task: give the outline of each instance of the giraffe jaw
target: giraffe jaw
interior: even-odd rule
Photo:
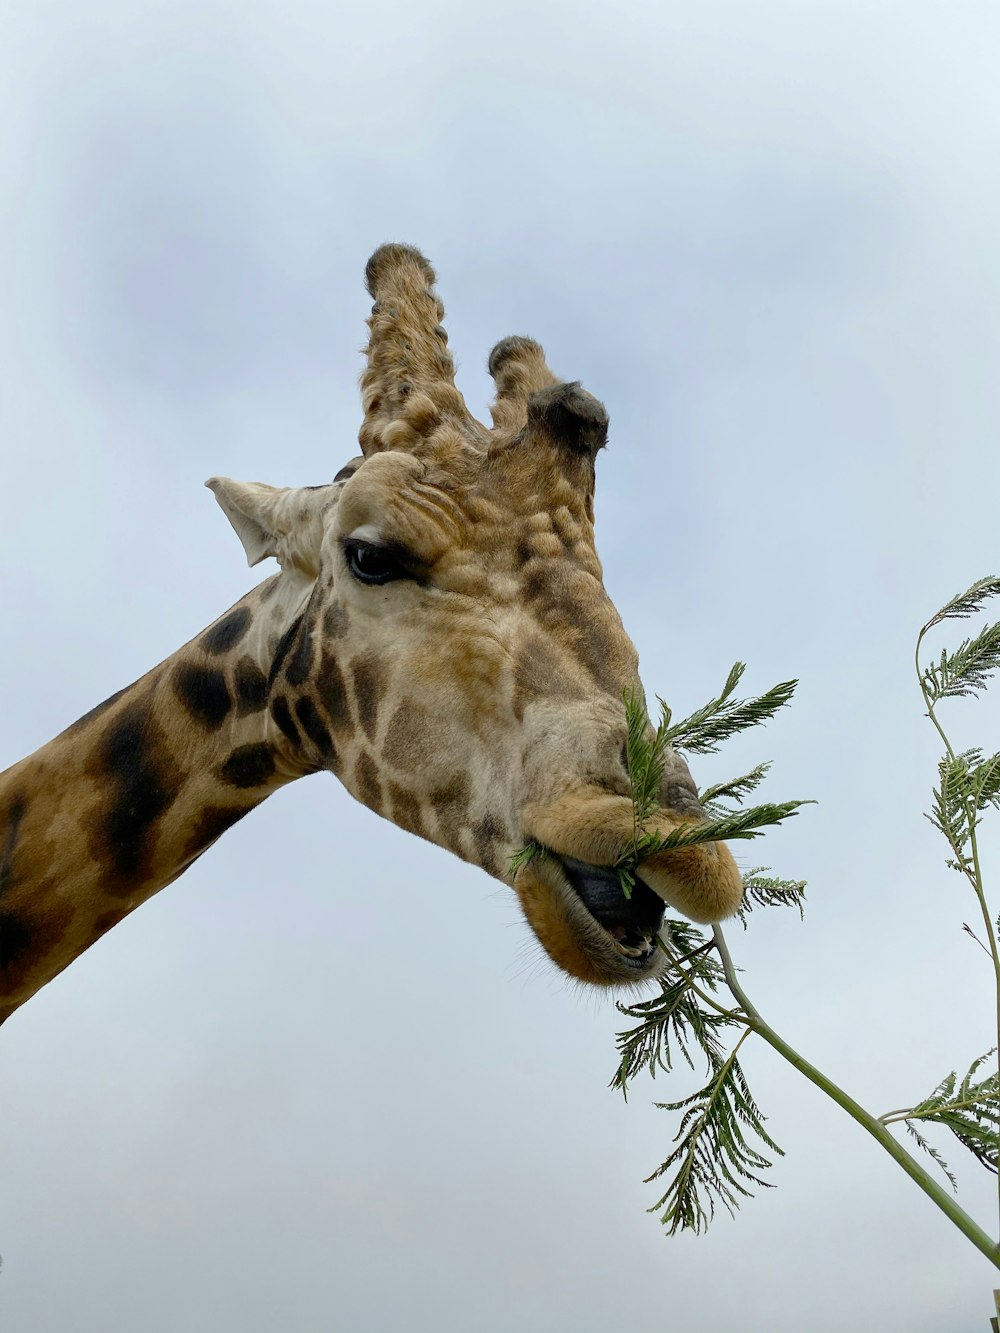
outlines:
[[[639,879],[630,899],[625,897],[615,871],[547,850],[519,871],[514,885],[529,924],[554,963],[579,980],[598,985],[632,985],[661,974],[666,960],[656,941],[662,921],[665,902]]]

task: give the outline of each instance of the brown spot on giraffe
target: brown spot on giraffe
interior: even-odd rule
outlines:
[[[225,832],[254,808],[257,802],[253,802],[228,806],[218,805],[207,806],[199,815],[192,829],[184,851],[185,860],[192,860],[203,852],[210,846]]]
[[[215,656],[226,654],[242,641],[250,627],[252,618],[249,609],[244,606],[239,606],[225,615],[202,636],[201,645],[206,653]]]
[[[324,652],[316,681],[317,702],[335,734],[344,734],[353,728],[347,697],[346,686],[343,675],[332,653]]]
[[[296,641],[303,617],[299,616],[291,623],[277,639],[271,658],[267,681],[269,689],[273,685],[284,666],[289,653]]]
[[[309,696],[303,696],[297,701],[295,710],[296,718],[304,734],[314,747],[323,766],[335,772],[338,762],[337,752],[329,732],[319,713],[315,704]]]
[[[284,669],[284,674],[289,686],[300,686],[310,678],[313,656],[313,634],[311,626],[304,617],[299,625],[296,635],[290,647]]]
[[[368,807],[377,813],[381,813],[383,805],[383,793],[377,765],[367,750],[361,750],[355,762],[354,773],[354,781],[359,799]]]
[[[366,656],[351,664],[351,672],[358,719],[368,739],[374,740],[383,688],[384,672],[378,660],[371,656]]]
[[[51,893],[51,886],[46,886],[48,890],[36,911],[5,912],[0,909],[0,988],[7,994],[13,995],[31,980],[38,967],[38,960],[63,940],[73,915],[72,903],[61,901]]]
[[[471,795],[471,785],[467,774],[458,773],[454,775],[448,783],[431,791],[430,802],[442,828],[463,827],[468,823]]]
[[[350,617],[342,606],[335,604],[326,609],[323,619],[323,634],[325,639],[332,641],[343,637],[348,633],[350,625]]]
[[[301,743],[301,736],[298,728],[293,718],[288,700],[282,694],[273,698],[271,702],[271,714],[280,731],[292,745],[298,747]]]
[[[423,838],[430,838],[423,816],[420,801],[409,791],[395,782],[389,782],[390,816],[393,822],[405,830]]]
[[[120,689],[98,704],[74,722],[66,729],[68,733],[74,733],[84,728],[102,715],[119,700],[125,691]]]
[[[235,666],[233,683],[236,700],[237,714],[242,717],[259,711],[267,705],[267,678],[264,672],[250,656],[243,656]]]
[[[123,919],[127,909],[120,908],[109,910],[98,915],[93,922],[92,931],[92,943],[95,942]]]
[[[498,847],[509,839],[510,831],[494,813],[488,813],[473,824],[472,835],[474,840],[479,864],[495,873],[499,865]]]
[[[22,792],[14,792],[10,797],[4,815],[5,831],[0,859],[0,905],[13,880],[14,866],[14,854],[19,834],[26,810],[26,801]]]
[[[275,763],[273,751],[270,746],[264,743],[253,743],[239,746],[223,763],[218,770],[221,781],[228,785],[243,789],[263,786],[275,774]]]
[[[383,758],[389,765],[405,774],[410,774],[418,771],[437,759],[437,749],[433,719],[426,708],[407,697],[397,707],[387,726],[382,749]]]
[[[212,731],[222,725],[234,704],[223,672],[215,668],[187,662],[180,663],[170,676],[178,699],[194,720]]]
[[[117,714],[102,738],[92,772],[95,779],[103,778],[107,785],[106,805],[92,827],[91,848],[94,856],[105,863],[107,874],[107,890],[127,896],[133,880],[148,871],[156,823],[177,797],[182,778],[165,744],[165,737],[152,716],[149,698],[138,698]]]

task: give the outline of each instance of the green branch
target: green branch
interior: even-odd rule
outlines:
[[[708,1082],[689,1097],[656,1105],[681,1114],[672,1152],[648,1179],[669,1178],[666,1192],[653,1207],[669,1230],[704,1230],[720,1202],[731,1211],[759,1185],[771,1160],[760,1150],[781,1151],[763,1128],[763,1117],[751,1095],[735,1054],[751,1034],[757,1035],[864,1128],[950,1220],[999,1269],[1000,1247],[890,1133],[888,1125],[900,1124],[956,1183],[940,1152],[920,1132],[925,1125],[948,1129],[988,1170],[997,1171],[1000,1130],[1000,1075],[977,1076],[989,1055],[978,1058],[960,1083],[952,1072],[921,1103],[877,1118],[791,1047],[763,1018],[743,989],[721,928],[709,939],[688,922],[671,922],[664,949],[668,962],[659,997],[618,1009],[639,1022],[618,1036],[619,1066],[612,1083],[624,1093],[638,1072],[670,1071],[677,1053],[693,1068],[697,1052],[707,1061]],[[626,696],[629,770],[633,788],[634,834],[617,867],[627,894],[644,856],[705,841],[752,836],[796,813],[802,801],[739,808],[765,777],[769,766],[762,763],[740,777],[708,788],[700,797],[708,819],[662,835],[650,829],[668,747],[708,754],[730,735],[767,720],[791,697],[795,682],[784,683],[754,700],[732,698],[745,668],[737,662],[718,696],[677,724],[662,699],[660,724],[654,732],[637,697]],[[987,811],[1000,807],[1000,753],[985,757],[979,748],[956,753],[934,709],[939,700],[976,695],[1000,667],[1000,626],[987,627],[922,671],[919,654],[925,633],[945,620],[970,616],[1000,590],[1000,579],[985,579],[951,601],[924,626],[917,640],[916,668],[927,711],[945,746],[929,818],[946,839],[953,857],[948,862],[970,882],[982,909],[989,955],[996,972],[998,1047],[1000,1043],[1000,917],[994,925],[985,898],[977,833]],[[742,924],[755,906],[794,906],[802,913],[805,882],[777,879],[759,867],[745,873]],[[727,1008],[718,992],[728,988],[738,1008]],[[726,1054],[728,1028],[740,1031],[735,1046]]]

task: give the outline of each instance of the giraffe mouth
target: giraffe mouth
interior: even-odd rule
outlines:
[[[512,883],[527,921],[546,953],[565,973],[581,981],[602,986],[634,985],[660,975],[667,961],[657,941],[665,909],[664,900],[639,879],[629,897],[623,892],[616,871],[552,851],[543,845],[544,855],[537,855],[519,868]]]
[[[617,875],[612,868],[597,866],[562,855],[557,858],[576,897],[609,939],[615,951],[626,965],[640,972],[647,972],[656,955],[658,934],[663,922],[665,903],[641,879],[637,879],[630,897],[625,896]]]

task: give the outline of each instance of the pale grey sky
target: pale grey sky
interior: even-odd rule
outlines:
[[[12,762],[185,641],[251,585],[238,543],[200,482],[215,472],[280,484],[324,482],[355,450],[366,256],[383,239],[413,241],[435,262],[466,396],[486,406],[485,353],[501,335],[525,331],[543,340],[556,371],[584,381],[611,409],[612,441],[598,468],[598,527],[607,583],[640,650],[646,687],[685,709],[703,701],[740,656],[753,689],[799,675],[801,696],[786,717],[695,768],[703,784],[772,757],[771,795],[821,802],[742,857],[811,881],[805,925],[775,912],[731,935],[752,996],[784,1035],[877,1112],[911,1101],[991,1044],[988,968],[960,929],[972,911],[922,814],[937,752],[911,679],[914,630],[948,595],[998,567],[1000,335],[999,15],[987,2],[922,3],[457,4],[37,0],[0,9],[0,234],[4,552],[1,762]],[[785,1156],[767,1192],[703,1238],[666,1239],[644,1209],[657,1195],[641,1179],[668,1151],[674,1120],[650,1105],[695,1087],[691,1075],[637,1085],[628,1106],[608,1090],[619,1018],[607,998],[576,993],[537,955],[510,895],[480,873],[374,818],[325,777],[282,791],[15,1015],[0,1039],[0,1326],[4,1333],[382,1333],[562,1333],[653,1325],[773,1333],[861,1328],[948,1333],[984,1326],[994,1275],[879,1150],[764,1048],[746,1048],[746,1071]],[[970,1209],[990,1225],[994,1193],[957,1148],[944,1143]],[[999,748],[996,704],[955,710],[958,739]]]

